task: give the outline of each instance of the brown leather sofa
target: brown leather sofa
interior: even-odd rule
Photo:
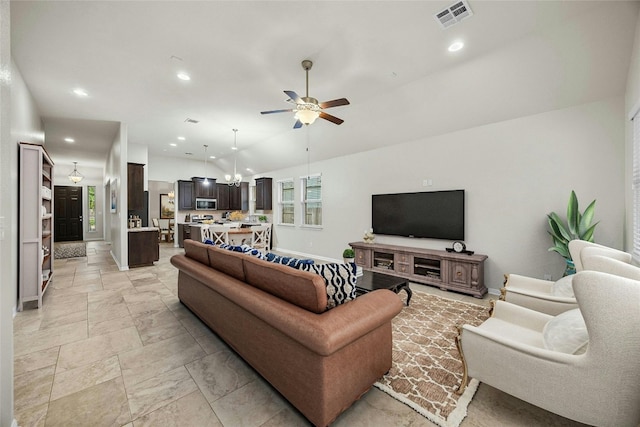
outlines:
[[[179,269],[178,288],[179,299],[274,387],[315,426],[326,426],[370,388],[392,366],[392,340],[391,321],[402,309],[402,302],[393,292],[385,290],[371,292],[330,310],[326,310],[327,301],[325,283],[321,276],[186,239],[184,243],[185,253],[171,257],[172,264]]]

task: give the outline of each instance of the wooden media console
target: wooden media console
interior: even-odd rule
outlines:
[[[367,270],[381,272],[405,278],[413,282],[436,286],[444,290],[451,290],[471,295],[481,299],[487,292],[484,282],[484,261],[489,257],[479,254],[468,254],[384,244],[357,242],[349,243],[355,252],[355,263]]]

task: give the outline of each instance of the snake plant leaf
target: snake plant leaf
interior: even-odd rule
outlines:
[[[578,230],[579,230],[579,234],[583,240],[587,240],[582,237],[591,226],[593,219],[595,211],[595,205],[596,201],[594,200],[585,210],[580,220]]]
[[[594,224],[585,231],[586,232],[581,235],[581,240],[586,240],[584,241],[592,242],[594,241],[593,236],[596,225],[600,222]]]
[[[551,229],[554,235],[559,239],[565,239],[568,243],[572,238],[563,221],[555,212],[551,212],[553,213],[548,214],[548,221]]]
[[[577,197],[574,190],[572,190],[571,194],[567,208],[567,222],[570,233],[574,235],[578,235],[579,221],[579,215],[580,215]]]
[[[554,251],[560,254],[563,258],[567,259],[571,259],[570,253],[569,252],[567,248],[567,246],[556,246],[549,248],[548,251]]]

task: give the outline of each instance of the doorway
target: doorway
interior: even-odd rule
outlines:
[[[54,242],[75,241],[83,241],[83,219],[82,214],[83,210],[82,197],[82,187],[72,186],[54,186],[54,222],[55,226],[54,233]]]

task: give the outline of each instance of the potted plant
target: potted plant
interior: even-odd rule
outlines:
[[[266,222],[268,218],[267,217],[266,215],[260,215],[258,218],[260,222]]]
[[[344,263],[350,263],[354,262],[355,258],[355,253],[353,249],[349,248],[348,248],[343,251],[343,259]]]
[[[548,232],[552,238],[554,246],[548,249],[558,253],[564,258],[566,263],[565,276],[569,274],[575,273],[575,267],[568,248],[568,244],[571,240],[578,239],[593,242],[594,229],[598,223],[592,224],[596,200],[592,201],[582,214],[579,210],[578,201],[575,193],[572,189],[567,208],[567,217],[566,222],[557,214],[553,212],[547,215],[550,229]]]

